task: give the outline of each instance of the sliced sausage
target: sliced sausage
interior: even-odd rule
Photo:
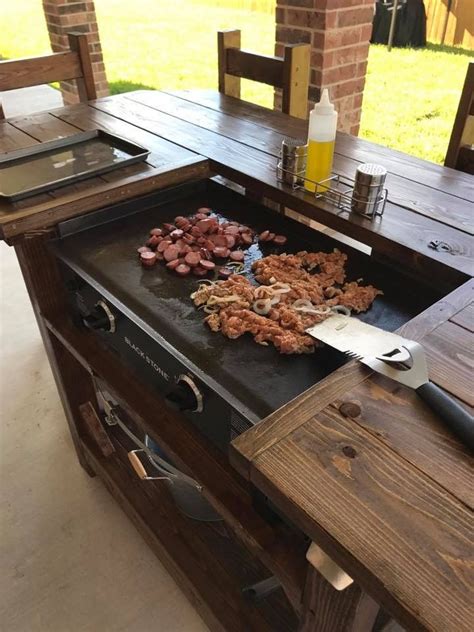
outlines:
[[[199,213],[201,213],[208,214],[212,212],[212,209],[208,207],[201,207],[196,211]]]
[[[154,228],[150,230],[150,236],[161,236],[163,231],[159,228]]]
[[[235,272],[229,268],[222,267],[219,271],[219,277],[223,279],[227,279]]]
[[[195,215],[195,219],[199,221],[203,220],[208,219],[208,218],[207,214],[202,213],[198,212]]]
[[[167,268],[170,269],[174,270],[175,269],[180,265],[182,265],[182,260],[180,259],[175,259],[173,260],[168,262],[166,265]]]
[[[186,217],[182,216],[176,216],[174,220],[174,223],[178,228],[180,224],[181,224],[188,221]]]
[[[287,240],[287,237],[282,235],[276,235],[273,240],[273,241],[275,244],[280,246],[286,244]]]
[[[276,235],[275,234],[275,233],[270,232],[266,240],[268,242],[273,241]]]
[[[188,266],[193,267],[197,266],[200,262],[201,258],[201,256],[200,252],[189,252],[185,257],[185,262]]]
[[[169,233],[176,229],[176,227],[174,224],[168,223],[163,223],[163,228]]]
[[[214,255],[219,258],[225,258],[229,257],[230,251],[227,247],[223,247],[217,246],[214,249]]]
[[[239,233],[239,226],[231,225],[230,225],[224,229],[224,233],[228,235],[235,235]]]
[[[227,247],[227,240],[225,235],[215,234],[216,235],[211,235],[209,236],[209,240],[213,242],[215,246],[222,247]]]
[[[145,246],[142,246],[138,248],[137,251],[139,255],[139,257],[142,253],[147,252],[151,252],[151,249],[149,247]]]
[[[146,267],[151,267],[155,265],[157,258],[155,253],[151,252],[142,252],[140,255],[140,259],[143,266]]]
[[[196,237],[198,237],[202,236],[202,232],[195,224],[190,230],[190,234]]]
[[[170,245],[163,253],[164,259],[168,262],[175,260],[179,258],[180,250],[178,249],[180,248],[175,245]]]
[[[168,239],[164,239],[158,244],[157,251],[161,253],[163,253],[171,244],[172,246],[172,241]]]
[[[163,240],[163,237],[159,236],[155,236],[153,235],[146,241],[146,245],[153,249],[157,247],[159,243]]]
[[[229,234],[227,234],[225,235],[227,244],[226,244],[229,249],[231,249],[235,246],[236,242],[236,240],[234,236]]]
[[[186,234],[183,236],[183,240],[189,245],[194,243],[195,242],[195,238],[191,235],[190,234]]]
[[[207,271],[213,270],[215,267],[215,263],[206,259],[201,259],[199,263],[199,266]]]
[[[200,254],[202,259],[210,261],[211,259],[212,261],[212,255],[209,250],[205,249],[207,248],[202,247],[200,250]]]
[[[188,265],[184,264],[179,264],[175,269],[176,273],[180,276],[187,276],[190,272],[190,268]]]
[[[169,235],[173,240],[181,239],[184,234],[184,231],[178,228],[174,229]]]
[[[197,266],[193,268],[193,273],[195,276],[202,277],[206,275],[208,271],[204,268],[200,266]]]
[[[245,257],[245,253],[244,252],[239,250],[236,250],[230,253],[230,259],[233,261],[241,262],[243,261]]]
[[[267,241],[268,238],[270,234],[270,230],[266,230],[261,233],[260,232],[259,238],[258,236],[259,241]]]

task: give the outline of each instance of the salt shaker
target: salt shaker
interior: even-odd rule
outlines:
[[[380,206],[384,204],[386,196],[384,187],[387,171],[384,166],[369,163],[359,165],[356,171],[354,190],[352,196],[351,207],[353,212],[372,218],[383,213],[383,207],[380,211]]]
[[[285,138],[282,142],[281,147],[281,159],[278,165],[277,175],[278,179],[294,187],[304,184],[304,179],[306,167],[307,151],[307,144],[302,140],[297,140],[289,138]]]

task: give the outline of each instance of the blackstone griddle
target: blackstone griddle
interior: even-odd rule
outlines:
[[[204,322],[204,314],[194,307],[190,294],[197,289],[199,281],[194,275],[182,279],[159,263],[152,269],[144,269],[139,262],[137,248],[147,240],[151,228],[173,220],[175,216],[192,214],[201,206],[211,207],[220,217],[250,225],[257,233],[266,229],[289,237],[285,248],[256,243],[247,250],[244,273],[252,280],[251,263],[261,257],[273,253],[340,249],[348,254],[347,280],[362,279],[384,291],[368,312],[359,316],[364,321],[392,332],[439,299],[441,295],[374,259],[300,223],[252,203],[246,197],[209,180],[163,191],[65,222],[59,226],[60,238],[51,246],[61,261],[75,319],[79,326],[87,326],[142,379],[166,397],[170,405],[177,407],[209,438],[225,452],[233,438],[327,376],[348,360],[343,354],[326,346],[309,355],[280,355],[273,346],[266,347],[256,344],[250,334],[233,341],[211,331]]]

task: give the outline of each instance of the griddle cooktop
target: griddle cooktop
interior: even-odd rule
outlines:
[[[204,315],[194,307],[189,295],[197,289],[199,280],[192,276],[180,278],[159,263],[151,269],[144,269],[140,264],[136,249],[145,242],[151,228],[165,222],[172,222],[175,216],[192,214],[201,206],[208,206],[225,219],[247,224],[259,232],[266,229],[288,236],[285,252],[332,250],[337,246],[349,255],[348,280],[362,278],[385,292],[361,319],[392,332],[436,300],[414,282],[371,260],[368,256],[343,245],[327,236],[260,206],[251,203],[244,197],[208,180],[196,185],[186,185],[104,210],[82,218],[65,222],[61,227],[62,236],[54,245],[55,252],[67,267],[66,277],[75,276],[73,309],[79,305],[82,316],[100,300],[105,300],[115,315],[117,327],[116,332],[98,332],[104,342],[114,348],[126,361],[135,358],[134,364],[146,368],[143,353],[155,366],[155,374],[144,378],[159,383],[160,371],[167,374],[168,382],[158,389],[165,393],[178,378],[177,371],[193,376],[207,393],[202,411],[191,413],[192,420],[224,450],[236,434],[257,422],[327,376],[346,362],[346,357],[327,346],[310,355],[292,356],[280,355],[274,348],[257,345],[250,336],[245,335],[236,340],[229,340],[219,333],[213,333],[203,321]],[[283,249],[254,243],[247,251],[244,273],[252,279],[251,264],[256,259]],[[219,405],[206,405],[211,392],[218,396]],[[171,356],[181,366],[169,369]],[[228,429],[229,406],[234,418]],[[225,425],[225,430],[214,431],[215,427]]]

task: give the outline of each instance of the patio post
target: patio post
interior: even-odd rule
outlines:
[[[51,47],[54,52],[60,52],[69,49],[67,34],[72,31],[87,33],[91,54],[92,64],[97,93],[98,97],[107,96],[109,92],[102,52],[94,4],[93,0],[82,1],[74,0],[43,0],[43,7],[50,39]],[[78,94],[76,85],[74,81],[61,82],[61,89],[65,105],[78,102]]]
[[[312,44],[309,98],[310,107],[317,101],[323,88],[328,88],[331,98],[339,112],[338,128],[342,131],[357,135],[359,130],[363,94],[374,10],[374,0],[277,0],[276,17],[276,39],[275,54],[281,56],[284,44],[302,42]],[[280,107],[281,95],[275,94],[275,107]]]

